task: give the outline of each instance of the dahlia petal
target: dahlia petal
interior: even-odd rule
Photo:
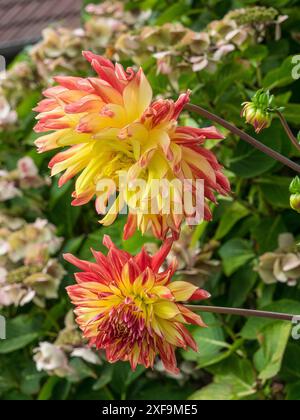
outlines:
[[[67,253],[69,254],[63,254],[63,258],[68,262],[74,265],[78,268],[83,271],[90,271],[97,272],[98,268],[99,267],[95,264],[87,261],[81,260],[77,258],[71,254]]]
[[[59,140],[63,134],[62,133],[58,131],[58,132],[51,133],[38,138],[39,139],[35,140],[35,144],[38,149],[38,153],[41,153],[55,149],[59,147],[59,143],[58,145]]]
[[[164,262],[171,249],[173,244],[173,240],[171,239],[166,239],[159,251],[153,256],[151,266],[154,272],[157,272]]]
[[[53,78],[60,86],[61,87],[71,90],[81,90],[89,93],[93,93],[95,91],[94,90],[89,80],[84,78],[79,77],[67,76],[57,76]],[[65,92],[63,91],[65,90],[61,89],[61,93]],[[46,97],[45,93],[44,94]]]
[[[162,333],[164,338],[168,343],[178,347],[183,347],[185,343],[184,342],[182,337],[175,324],[171,321],[167,319],[157,318],[156,316],[156,320]]]
[[[180,372],[178,368],[177,369],[177,364],[174,349],[170,344],[163,342],[159,344],[159,351],[161,359],[162,362],[166,370],[167,371],[177,376]]]
[[[66,90],[67,89],[62,86],[53,86],[55,87],[51,87],[43,91],[43,95],[47,98],[51,98],[56,99],[57,96],[62,93],[66,91]]]
[[[71,114],[77,113],[90,112],[100,112],[100,111],[104,104],[105,103],[101,101],[98,96],[94,95],[88,95],[75,102],[69,104],[65,106],[64,111]]]
[[[216,180],[216,176],[215,172],[211,166],[206,159],[199,154],[194,153],[192,150],[186,147],[183,147],[183,157],[187,163],[188,163],[201,171],[201,173],[205,174],[205,177],[215,184]]]
[[[156,286],[152,287],[152,293],[156,295],[162,299],[173,301],[174,299],[174,297],[169,288],[169,287],[164,286],[160,285],[162,286]],[[148,283],[147,286],[148,288]]]
[[[110,226],[116,219],[118,215],[119,211],[118,210],[119,206],[119,202],[120,200],[118,196],[117,198],[110,209],[107,213],[105,217],[101,220],[98,222],[100,223],[104,226]]]
[[[89,78],[90,83],[93,87],[96,93],[96,94],[100,96],[104,103],[114,103],[119,105],[123,105],[123,99],[121,94],[114,88],[110,86],[103,81],[99,79],[93,78]]]
[[[178,301],[186,301],[188,300],[194,295],[198,288],[192,284],[187,282],[181,281],[175,281],[170,283],[168,287],[174,296],[177,302]]]
[[[164,301],[163,302],[155,303],[153,306],[154,312],[157,317],[164,319],[171,319],[177,316],[180,312],[176,304],[172,302]]]
[[[94,282],[101,281],[101,279],[98,274],[99,273],[85,272],[81,272],[79,273],[75,273],[74,276],[77,283],[89,282],[93,281]]]
[[[180,96],[176,102],[175,105],[173,117],[174,120],[177,120],[184,107],[190,100],[190,96],[191,92],[189,91],[184,94],[180,95]]]
[[[141,68],[133,79],[129,83],[124,90],[123,94],[124,104],[129,120],[133,121],[141,117],[150,104],[152,99],[152,90],[148,81],[143,72]]]
[[[149,268],[151,265],[152,258],[150,256],[146,251],[144,247],[143,247],[140,253],[134,258],[136,263],[140,268],[143,272],[148,266]]]
[[[184,306],[179,304],[178,303],[178,307],[180,308],[181,315],[182,314],[188,324],[189,323],[195,325],[197,325],[203,328],[206,328],[207,326],[203,321],[201,317],[197,314],[193,312]]]
[[[57,103],[55,99],[50,98],[48,99],[43,99],[43,100],[39,102],[37,107],[33,108],[33,111],[38,112],[47,112],[52,111],[57,107]]]
[[[191,348],[193,351],[198,352],[198,347],[194,339],[189,332],[183,325],[177,324],[177,328],[178,328],[187,346]]]
[[[91,201],[94,195],[94,190],[92,189],[89,190],[87,190],[83,193],[79,195],[78,196],[76,192],[73,193],[74,200],[72,200],[71,205],[74,206],[80,206],[86,204],[90,201]]]
[[[195,291],[187,300],[205,300],[210,298],[211,297],[210,293],[205,290],[199,289]]]
[[[130,214],[129,213],[127,222],[124,228],[123,239],[126,240],[133,236],[137,228],[137,219],[136,215]]]
[[[90,51],[83,51],[82,54],[86,60],[92,63],[92,61],[97,61],[97,62],[100,66],[107,67],[113,69],[114,69],[114,66],[112,62],[108,59],[102,56],[97,55],[93,53]]]

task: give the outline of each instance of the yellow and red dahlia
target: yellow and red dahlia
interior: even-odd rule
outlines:
[[[109,237],[105,236],[103,243],[109,250],[107,257],[99,252],[93,251],[96,263],[80,260],[69,254],[63,257],[82,271],[74,275],[78,284],[67,287],[67,291],[75,307],[76,321],[83,332],[83,336],[89,340],[89,344],[97,348],[106,350],[107,359],[112,363],[118,361],[129,361],[133,370],[139,364],[152,368],[158,354],[168,372],[179,373],[176,363],[175,350],[178,347],[185,349],[189,347],[197,352],[197,345],[184,324],[193,324],[206,327],[200,317],[185,307],[181,302],[210,298],[209,293],[183,281],[170,281],[176,268],[176,260],[165,271],[161,271],[161,266],[169,252],[172,244],[170,239],[166,240],[159,252],[151,258],[144,249],[134,257],[126,252],[118,249],[112,242]]]
[[[49,165],[53,175],[64,172],[59,181],[60,186],[78,174],[72,205],[83,205],[96,196],[96,208],[99,214],[105,214],[107,201],[115,194],[115,200],[101,223],[106,226],[114,222],[122,205],[129,205],[129,216],[123,237],[128,238],[139,228],[143,233],[151,229],[156,237],[165,239],[170,231],[174,237],[178,236],[181,224],[187,216],[186,211],[176,212],[176,203],[183,201],[183,195],[178,185],[173,186],[171,192],[173,203],[169,211],[165,211],[165,199],[162,192],[158,192],[154,197],[156,213],[145,210],[153,199],[150,195],[151,187],[155,180],[182,181],[187,179],[193,182],[199,179],[204,180],[204,195],[207,200],[215,201],[214,193],[227,194],[230,188],[227,178],[222,174],[221,167],[213,153],[202,146],[206,139],[221,139],[222,135],[213,127],[204,128],[182,127],[178,126],[177,120],[184,106],[189,100],[189,92],[180,96],[176,102],[169,100],[152,101],[152,90],[142,70],[135,71],[131,68],[126,70],[119,64],[114,64],[107,59],[89,52],[82,53],[97,73],[99,77],[56,77],[57,86],[47,89],[44,93],[46,99],[42,100],[35,110],[39,113],[35,131],[39,133],[49,133],[39,138],[36,142],[39,152],[65,147],[69,148],[53,157]],[[120,185],[120,173],[126,173],[127,185],[138,177],[147,183],[138,205],[131,205],[133,197],[128,188],[122,189]],[[115,188],[107,188],[104,193],[98,190],[98,186],[104,178],[114,181]],[[192,188],[193,208],[199,207],[194,186]],[[208,220],[212,217],[206,201],[203,217]]]

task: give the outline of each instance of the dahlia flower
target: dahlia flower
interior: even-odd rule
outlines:
[[[80,260],[69,254],[63,257],[82,271],[74,275],[78,284],[67,287],[67,291],[75,307],[76,321],[83,332],[83,336],[89,340],[89,344],[99,349],[105,349],[108,361],[112,363],[119,360],[129,361],[133,370],[140,364],[149,367],[153,367],[156,355],[159,355],[167,371],[178,374],[175,353],[176,346],[185,349],[190,347],[197,352],[197,346],[193,338],[183,324],[193,324],[204,327],[205,325],[199,315],[192,312],[183,305],[183,301],[207,299],[210,295],[206,292],[191,284],[180,281],[170,282],[176,267],[175,261],[164,271],[160,271],[161,266],[170,250],[172,243],[171,239],[166,240],[159,252],[151,258],[144,249],[135,257],[122,250],[117,249],[108,236],[104,236],[103,244],[109,249],[108,255],[93,251],[96,263]]]
[[[222,135],[214,127],[198,128],[178,126],[177,120],[184,106],[189,100],[189,92],[180,96],[176,102],[169,100],[159,100],[152,102],[152,90],[142,70],[136,72],[130,67],[126,72],[120,64],[114,64],[107,59],[89,52],[83,52],[85,56],[97,73],[98,77],[81,78],[77,77],[56,77],[57,86],[52,87],[44,92],[46,99],[42,100],[36,109],[40,114],[36,117],[39,121],[34,129],[38,133],[51,132],[39,138],[36,142],[39,153],[66,146],[70,148],[54,156],[49,165],[53,175],[64,172],[59,181],[60,187],[79,173],[75,187],[73,205],[83,205],[96,196],[96,208],[99,214],[105,214],[109,199],[113,198],[113,203],[101,223],[106,226],[112,224],[121,210],[127,204],[129,215],[124,234],[125,239],[131,236],[137,228],[144,233],[151,229],[156,237],[164,239],[170,231],[177,237],[182,221],[189,216],[184,209],[181,213],[175,210],[177,204],[183,202],[183,194],[177,184],[171,188],[172,206],[166,212],[166,199],[163,193],[151,194],[154,181],[158,180],[182,182],[189,179],[191,185],[193,208],[204,207],[203,216],[208,221],[212,216],[207,202],[198,199],[194,183],[198,179],[204,180],[204,195],[208,200],[215,201],[214,193],[227,194],[230,188],[227,178],[222,174],[221,167],[213,153],[202,146],[206,139],[221,139]],[[127,185],[139,179],[146,184],[138,204],[133,204],[134,196]],[[103,181],[111,180],[113,184],[104,191],[98,186]],[[120,174],[126,174],[125,189],[120,179]],[[155,212],[147,210],[150,202]]]

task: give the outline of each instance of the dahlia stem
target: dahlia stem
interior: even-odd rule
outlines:
[[[247,317],[251,317],[266,318],[280,320],[288,321],[292,321],[297,315],[273,312],[254,310],[235,308],[230,308],[210,306],[194,305],[183,305],[188,309],[195,312],[199,311],[200,312],[207,312],[214,313],[231,315],[235,315]],[[300,315],[299,318],[300,320]]]
[[[293,134],[285,118],[282,113],[278,110],[276,110],[276,114],[277,114],[283,127],[284,128],[286,133],[294,146],[300,151],[300,145],[298,141],[294,135]]]
[[[184,108],[188,111],[194,112],[201,116],[214,122],[222,126],[248,143],[257,149],[286,166],[294,170],[295,172],[300,173],[300,166],[296,163],[265,145],[251,136],[239,129],[237,127],[218,116],[210,112],[199,106],[192,104],[187,104]]]

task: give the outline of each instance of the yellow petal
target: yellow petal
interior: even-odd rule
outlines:
[[[125,89],[123,93],[124,104],[125,108],[128,118],[128,120],[132,122],[140,118],[145,111],[149,106],[152,100],[152,90],[150,85],[141,68],[139,71]]]
[[[194,293],[198,288],[192,284],[187,282],[181,281],[177,281],[170,283],[169,288],[177,301],[187,301]]]
[[[171,302],[163,301],[161,302],[156,303],[152,306],[154,307],[154,312],[157,317],[164,319],[171,319],[175,317],[180,312],[176,304]]]

